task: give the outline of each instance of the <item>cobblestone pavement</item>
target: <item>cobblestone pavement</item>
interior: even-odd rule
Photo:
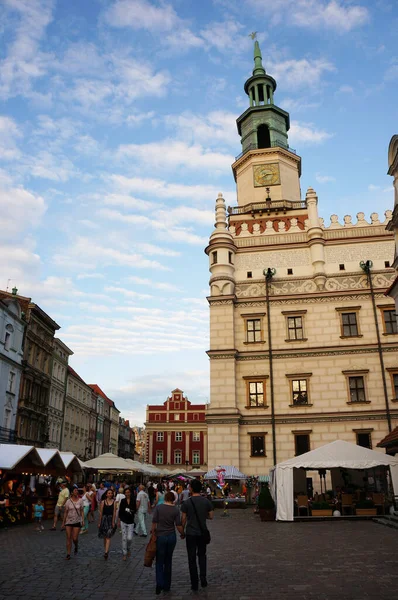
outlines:
[[[208,550],[208,588],[195,593],[190,590],[185,543],[179,539],[174,553],[172,591],[166,596],[173,600],[192,598],[207,600],[231,598],[235,600],[313,600],[361,600],[365,599],[392,600],[398,597],[398,532],[367,521],[344,521],[309,523],[263,523],[248,509],[232,511],[227,518],[217,511],[211,525],[212,541]],[[155,598],[155,570],[142,566],[146,538],[134,537],[132,558],[123,563],[121,551],[121,535],[117,532],[112,540],[111,552],[107,563],[103,557],[103,542],[96,537],[96,525],[90,525],[90,533],[80,537],[79,555],[65,562],[65,535],[59,531],[51,532],[47,523],[44,533],[35,532],[34,524],[0,532],[0,600],[34,600],[68,600],[88,598],[98,600],[113,598],[120,600],[144,600]]]

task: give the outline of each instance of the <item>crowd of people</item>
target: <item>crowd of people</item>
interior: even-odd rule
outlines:
[[[88,531],[90,522],[96,521],[99,538],[103,540],[104,550],[104,559],[108,560],[112,539],[117,530],[121,531],[122,558],[125,562],[131,555],[134,536],[148,537],[147,520],[148,514],[152,514],[150,534],[156,537],[156,595],[170,590],[172,574],[172,559],[177,540],[177,532],[186,542],[188,564],[192,590],[207,586],[206,551],[209,534],[206,521],[213,518],[213,507],[208,497],[210,490],[203,491],[201,482],[195,479],[188,484],[176,483],[172,481],[164,483],[132,484],[101,482],[97,487],[89,482],[81,489],[75,484],[70,491],[67,481],[59,481],[59,492],[51,530],[55,531],[60,520],[62,530],[66,530],[66,560],[71,560],[72,546],[75,556],[79,550],[79,537]],[[34,508],[37,528],[41,531],[43,527],[41,521],[42,511],[39,502]],[[98,508],[98,517],[95,516]]]

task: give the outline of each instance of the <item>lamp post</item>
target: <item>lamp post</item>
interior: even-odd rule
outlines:
[[[274,404],[274,386],[273,367],[272,344],[271,322],[270,311],[269,286],[272,279],[276,272],[276,268],[268,268],[263,271],[265,277],[266,295],[266,308],[267,314],[268,336],[269,365],[270,375],[270,386],[271,408],[271,423],[272,429],[273,451],[273,462],[275,466],[277,464],[276,445],[275,409]]]
[[[377,311],[372,280],[371,271],[373,264],[371,260],[361,261],[360,264],[361,269],[366,273],[370,289],[374,318],[376,331],[378,352],[381,370],[386,410],[386,414],[389,432],[393,431],[392,430],[391,418],[389,405],[386,379],[385,374],[384,360],[381,342],[380,333],[377,316]]]

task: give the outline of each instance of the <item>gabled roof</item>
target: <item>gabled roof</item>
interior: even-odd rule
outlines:
[[[183,391],[181,389],[177,388],[171,391],[173,392],[170,393],[174,394],[175,393],[179,393],[183,394]]]
[[[98,385],[99,384],[88,384],[93,390],[93,391],[99,395],[106,401],[108,405],[113,407],[116,408],[113,401],[109,398],[106,395],[103,391]]]
[[[381,447],[385,448],[393,445],[397,445],[398,447],[398,427],[397,427],[392,431],[376,445],[379,447]]]
[[[83,383],[86,385],[88,385],[78,374],[72,367],[68,365],[68,372],[72,375],[78,379]]]

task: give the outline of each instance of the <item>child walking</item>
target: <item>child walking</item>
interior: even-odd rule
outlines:
[[[41,499],[39,498],[34,506],[34,517],[36,525],[36,531],[42,531],[44,530],[44,526],[42,524],[42,518],[44,511],[45,510]]]

